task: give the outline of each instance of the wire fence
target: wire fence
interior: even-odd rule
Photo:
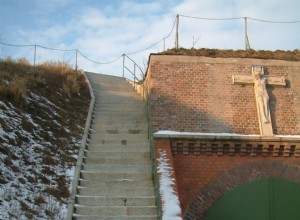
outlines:
[[[247,17],[217,18],[209,18],[181,15],[178,14],[174,20],[168,34],[152,44],[142,49],[126,53],[127,56],[136,57],[142,55],[147,55],[155,49],[156,51],[182,47],[189,48],[201,47],[202,48],[218,48],[219,42],[224,43],[231,49],[229,38],[233,44],[245,45],[244,49],[251,49],[250,42],[257,46],[263,37],[268,39],[266,40],[275,42],[285,38],[287,43],[294,42],[299,42],[300,36],[300,20],[290,21],[273,21]],[[16,58],[25,58],[33,65],[48,61],[59,61],[67,63],[72,66],[77,70],[80,67],[84,66],[83,64],[88,62],[97,65],[104,65],[115,64],[122,65],[122,58],[124,54],[119,55],[109,60],[105,61],[94,60],[90,58],[78,49],[69,49],[53,48],[35,44],[12,44],[4,42],[0,42],[1,46],[0,51],[0,58],[11,57]],[[142,61],[136,61],[141,66],[143,65]],[[274,27],[273,25],[281,25],[281,28]],[[300,46],[299,43],[293,47],[296,48]],[[239,31],[232,31],[233,28]],[[216,35],[216,31],[221,34]],[[288,25],[288,29],[284,28]]]

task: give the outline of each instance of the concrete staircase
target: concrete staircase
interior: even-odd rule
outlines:
[[[146,106],[142,99],[124,78],[110,76],[91,73],[86,73],[94,92],[95,98],[95,103],[92,124],[91,123],[90,133],[83,160],[77,192],[74,210],[73,219],[80,220],[86,220],[101,219],[108,220],[125,219],[132,220],[139,219],[144,220],[157,219],[153,184],[152,180],[150,158],[150,149],[147,134]]]

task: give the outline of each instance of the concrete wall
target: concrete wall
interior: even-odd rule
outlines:
[[[267,86],[270,99],[270,105],[273,130],[274,134],[288,134],[293,135],[300,134],[300,62],[239,58],[214,58],[190,56],[168,55],[151,55],[147,75],[149,81],[151,92],[151,102],[153,126],[154,131],[163,130],[169,130],[191,132],[220,132],[246,134],[259,134],[258,118],[254,90],[253,85],[236,85],[232,84],[232,75],[235,74],[247,75],[251,76],[251,65],[263,65],[266,69],[269,76],[285,76],[287,83],[287,87],[277,87]]]

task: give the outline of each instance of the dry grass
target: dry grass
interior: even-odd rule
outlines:
[[[0,94],[1,94],[7,98],[10,99],[14,99],[15,101],[19,101],[23,98],[26,97],[27,91],[27,84],[28,78],[18,77],[14,79],[8,84],[8,83],[1,84],[0,87]]]
[[[217,57],[228,58],[232,57],[243,58],[247,58],[268,59],[284,60],[293,61],[300,61],[300,50],[287,51],[279,50],[274,51],[260,50],[229,50],[209,49],[205,48],[197,49],[193,48],[189,49],[184,48],[180,48],[178,49],[170,49],[166,51],[160,53],[158,54],[173,55],[183,55],[196,56]]]
[[[76,161],[74,157],[78,152],[79,147],[78,142],[73,140],[80,140],[83,130],[90,100],[89,90],[82,72],[76,72],[69,65],[59,62],[48,62],[34,67],[24,58],[14,60],[8,58],[0,62],[0,100],[13,108],[20,115],[29,114],[33,122],[43,128],[39,131],[27,118],[22,116],[19,126],[24,131],[28,132],[35,138],[37,142],[41,141],[49,144],[42,147],[33,147],[32,152],[40,156],[33,160],[27,153],[22,153],[28,146],[29,140],[21,133],[11,140],[9,148],[4,145],[0,145],[0,153],[5,157],[1,164],[19,176],[21,185],[28,184],[34,185],[38,183],[48,186],[45,190],[41,190],[41,195],[37,195],[33,202],[36,205],[47,204],[47,212],[50,219],[57,219],[57,201],[65,204],[69,195],[68,187],[68,182],[64,176],[57,176],[56,167],[70,167],[75,165]],[[36,219],[38,214],[23,202],[21,207],[28,219]],[[13,128],[6,124],[4,119],[0,119],[0,125],[5,132],[13,132]],[[22,164],[31,170],[22,174],[19,168],[14,165],[13,161],[21,161],[16,164]],[[12,180],[1,175],[0,184],[7,184]],[[14,198],[5,197],[9,200],[13,200],[17,202],[16,195],[12,195]],[[20,154],[15,154],[16,149],[21,149]],[[41,167],[39,172],[33,169],[38,166]],[[53,203],[48,199],[53,197]]]
[[[73,70],[72,67],[65,63],[61,62],[46,62],[35,67],[31,66],[25,58],[21,58],[15,61],[9,57],[0,62],[0,95],[8,100],[12,100],[16,103],[20,103],[27,97],[27,93],[30,88],[29,86],[43,87],[46,83],[46,75],[50,76],[53,80],[52,82],[48,81],[51,85],[56,87],[61,88],[65,95],[70,97],[74,95],[78,95],[81,88],[84,76],[83,76],[82,72]]]

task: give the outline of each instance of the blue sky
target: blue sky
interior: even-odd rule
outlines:
[[[0,37],[2,42],[13,44],[33,44],[52,48],[71,49],[78,49],[89,59],[99,62],[106,62],[118,58],[120,55],[142,50],[157,42],[157,44],[149,49],[136,54],[129,55],[144,69],[150,54],[174,47],[175,37],[175,29],[165,41],[159,41],[169,34],[173,26],[176,14],[205,18],[219,18],[248,17],[273,21],[291,21],[300,20],[300,1],[296,0],[163,0],[159,1],[137,0],[7,0],[0,0]],[[244,20],[240,19],[224,21],[214,21],[194,19],[180,16],[179,29],[179,46],[187,48],[206,48],[229,49],[244,49]],[[258,50],[289,50],[300,49],[300,23],[286,24],[275,24],[248,20],[248,35],[251,48]],[[111,64],[101,65],[93,63],[78,55],[78,67],[86,70],[115,75],[122,75],[122,58]],[[37,48],[37,63],[47,60],[60,60],[75,65],[75,51],[64,52],[53,51]],[[34,50],[32,47],[11,47],[0,44],[0,58],[10,56],[14,58],[25,57],[32,62]]]

